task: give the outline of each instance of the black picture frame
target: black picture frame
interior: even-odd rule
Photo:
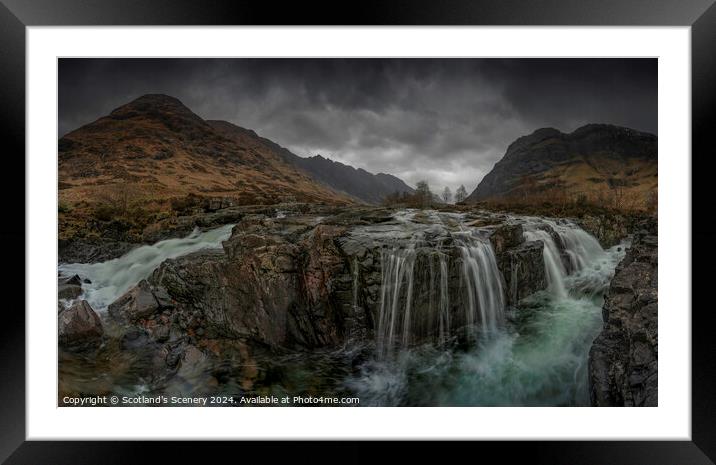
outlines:
[[[18,198],[25,193],[25,28],[29,26],[98,25],[453,25],[691,26],[692,57],[692,250],[697,251],[692,260],[692,441],[585,441],[442,443],[439,449],[423,442],[410,444],[409,450],[423,459],[444,460],[448,449],[451,457],[500,454],[501,461],[519,458],[535,463],[564,464],[707,464],[716,461],[716,340],[713,336],[713,311],[707,300],[711,275],[708,267],[716,258],[716,226],[711,226],[712,195],[707,181],[714,171],[711,122],[716,111],[716,7],[713,0],[454,0],[446,1],[414,0],[392,1],[366,0],[349,4],[338,2],[287,2],[281,5],[269,1],[221,0],[199,2],[195,0],[1,0],[0,5],[0,124],[2,161],[7,177],[1,182],[4,216],[0,230],[5,260],[14,265],[4,279],[5,304],[0,321],[0,459],[12,464],[142,463],[150,452],[167,461],[193,461],[226,454],[235,457],[258,456],[275,463],[275,443],[222,443],[81,441],[65,442],[25,441],[25,335],[24,293],[20,293],[17,281],[25,274],[25,205]],[[306,443],[289,443],[293,462],[363,462],[382,456],[387,443]],[[691,308],[660,308],[660,312],[691,312]]]

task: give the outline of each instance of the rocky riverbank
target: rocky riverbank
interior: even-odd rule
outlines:
[[[135,248],[167,239],[186,236],[196,228],[206,230],[227,224],[235,224],[247,215],[258,214],[270,217],[279,214],[287,214],[311,211],[317,214],[336,212],[339,207],[328,205],[313,205],[298,203],[250,206],[227,206],[218,199],[214,201],[206,201],[192,208],[185,208],[179,213],[175,212],[168,217],[149,224],[138,233],[125,221],[116,220],[100,221],[95,219],[88,222],[70,237],[58,240],[58,262],[63,263],[95,263],[117,258]]]
[[[603,309],[604,328],[593,344],[589,358],[589,368],[592,406],[658,406],[658,375],[657,371],[658,345],[658,249],[657,224],[653,220],[641,224],[625,257],[618,266],[605,298]]]
[[[317,379],[334,390],[346,388],[338,381],[361,367],[375,353],[425,344],[471,346],[475,327],[482,333],[497,331],[509,319],[531,318],[535,304],[521,305],[522,301],[551,286],[545,259],[546,242],[529,238],[545,237],[556,252],[559,270],[566,275],[583,265],[582,250],[570,241],[573,224],[481,211],[461,212],[409,211],[369,207],[331,211],[232,211],[220,213],[237,221],[218,248],[203,249],[157,262],[159,266],[117,298],[93,309],[87,297],[87,276],[60,277],[61,365],[61,391],[110,391],[110,386],[94,384],[98,378],[140,382],[152,391],[241,392],[267,393],[270,386],[286,384],[286,366],[305,363],[329,366]],[[76,374],[63,372],[63,359],[67,367],[86,366],[109,374],[78,383]],[[120,361],[108,367],[103,360]]]

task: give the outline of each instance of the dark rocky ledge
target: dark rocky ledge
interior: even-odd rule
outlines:
[[[372,340],[381,304],[381,265],[389,238],[402,228],[387,211],[372,209],[324,217],[299,215],[279,219],[260,214],[246,214],[234,228],[231,237],[223,243],[223,250],[202,251],[166,261],[147,279],[131,289],[108,307],[108,314],[112,340],[118,341],[121,350],[138,351],[156,360],[152,385],[159,385],[174,376],[181,365],[187,369],[190,362],[213,367],[239,360],[248,360],[260,353],[338,347],[354,341]],[[491,224],[490,235],[504,282],[508,303],[514,304],[523,297],[546,288],[541,241],[525,242],[521,226],[505,223],[502,217],[475,219]],[[438,269],[440,253],[446,258],[450,285],[450,311],[457,332],[465,306],[459,288],[462,258],[449,233],[432,237],[428,235],[423,250],[418,251],[416,270]],[[434,275],[415,272],[414,313],[419,315],[435,303]],[[416,339],[434,337],[435,327],[415,327]]]
[[[594,342],[589,354],[589,372],[591,401],[593,406],[658,406],[657,385],[657,360],[658,350],[657,327],[658,287],[658,250],[656,221],[648,221],[641,224],[641,229],[634,234],[633,242],[625,257],[618,266],[606,296],[603,310],[604,328]]]

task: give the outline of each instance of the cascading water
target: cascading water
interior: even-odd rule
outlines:
[[[356,256],[353,261],[353,281],[352,285],[353,297],[353,302],[352,304],[354,312],[356,312],[358,308],[359,279],[359,273],[360,273],[358,260]]]
[[[286,386],[306,386],[307,392],[329,392],[361,397],[361,405],[545,405],[588,405],[586,366],[589,347],[601,328],[602,296],[625,249],[624,243],[605,252],[594,238],[573,224],[542,219],[506,216],[481,218],[434,212],[402,212],[392,221],[353,228],[352,244],[343,249],[352,259],[349,265],[352,282],[352,303],[355,313],[375,311],[375,347],[360,340],[334,352],[300,353],[278,361],[273,353],[258,362],[271,367],[271,381],[255,387],[284,393]],[[149,275],[164,260],[207,248],[218,248],[230,234],[230,226],[138,248],[122,257],[104,263],[60,265],[59,270],[64,277],[77,274],[92,281],[83,286],[83,297],[99,312],[129,288]],[[512,287],[506,291],[489,235],[492,228],[507,222],[523,225],[525,239],[543,241],[543,264],[534,256],[534,243],[528,263],[510,251],[498,258],[535,269],[544,266],[549,288],[522,299],[517,305],[506,309],[505,291],[510,292],[514,303],[518,294],[515,277],[525,275],[512,265]],[[66,370],[83,370],[83,363],[64,364]],[[228,383],[225,393],[233,395],[235,384]]]
[[[151,245],[147,245],[136,248],[121,257],[100,263],[84,264],[77,263],[60,265],[58,269],[61,275],[66,276],[78,275],[84,279],[88,279],[90,283],[83,284],[83,294],[80,298],[87,300],[96,311],[104,311],[108,305],[140,281],[147,278],[164,260],[181,256],[204,249],[220,248],[222,242],[229,238],[233,225],[229,224],[215,229],[202,232],[197,228],[187,237],[164,240]]]
[[[462,262],[462,276],[467,296],[466,320],[467,328],[471,330],[475,328],[479,315],[479,327],[486,335],[495,334],[502,319],[505,305],[500,271],[498,269],[494,251],[489,241],[476,239],[471,235],[458,239]]]
[[[449,337],[450,331],[449,299],[448,288],[448,278],[447,261],[444,255],[441,254],[439,258],[440,274],[440,301],[439,305],[440,311],[440,323],[439,327],[440,331],[440,342],[443,343]]]
[[[553,406],[590,404],[586,369],[589,349],[602,325],[601,309],[603,298],[617,264],[623,258],[627,242],[605,251],[593,237],[574,224],[537,218],[512,217],[523,226],[525,239],[543,241],[543,262],[548,285],[546,289],[522,300],[519,307],[511,309],[508,317],[501,312],[505,307],[501,276],[491,247],[476,228],[462,227],[460,232],[451,232],[456,254],[445,253],[444,272],[440,273],[439,288],[450,291],[447,316],[452,318],[448,332],[472,321],[480,336],[464,351],[453,346],[424,343],[401,348],[390,357],[377,358],[363,365],[359,375],[350,377],[344,384],[348,390],[361,396],[362,405],[532,405]],[[411,274],[420,276],[422,248],[385,253],[383,284],[397,283],[403,286],[399,292],[407,294],[407,268],[398,279],[401,266],[413,267]],[[388,308],[381,305],[381,314],[403,311],[403,307]],[[419,290],[413,290],[413,301],[417,308],[421,302]],[[462,294],[457,294],[453,287],[457,281]],[[383,291],[392,296],[392,288]]]
[[[410,321],[410,312],[412,304],[413,282],[416,253],[414,244],[406,248],[393,250],[389,252],[384,251],[381,255],[381,303],[377,329],[377,348],[379,353],[383,354],[391,352],[396,342],[396,335],[398,331],[398,327],[402,322],[403,332],[403,344],[406,345],[409,337]]]
[[[464,327],[466,336],[472,340],[495,333],[501,325],[505,302],[501,277],[490,240],[468,229],[430,241],[423,236],[415,235],[406,243],[383,248],[381,258],[381,298],[376,330],[377,352],[383,355],[390,354],[396,347],[404,349],[419,342],[432,341],[446,342],[457,327]],[[449,284],[450,265],[453,261],[458,269],[460,284],[452,297]],[[444,245],[444,241],[454,241],[456,254],[452,255]],[[433,234],[437,231],[430,231],[426,235]]]
[[[587,264],[596,262],[604,258],[605,252],[596,239],[574,224],[561,224],[548,220],[525,223],[524,237],[528,240],[541,240],[544,244],[543,252],[546,275],[550,292],[557,298],[567,298],[567,291],[565,280],[568,275],[584,269]],[[561,247],[557,245],[559,240]]]

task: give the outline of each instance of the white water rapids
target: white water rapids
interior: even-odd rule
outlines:
[[[460,286],[466,292],[465,307],[466,323],[477,329],[476,343],[466,351],[433,343],[407,345],[411,338],[404,331],[398,340],[395,334],[395,322],[411,318],[411,301],[417,291],[412,288],[417,274],[414,243],[384,255],[381,311],[377,335],[378,353],[386,353],[385,347],[398,346],[400,350],[388,357],[378,357],[363,366],[359,375],[350,378],[345,382],[348,389],[359,394],[367,405],[588,405],[587,361],[589,349],[602,324],[601,311],[603,295],[618,263],[625,254],[625,243],[605,251],[596,239],[574,224],[536,218],[518,218],[523,225],[525,240],[542,240],[544,265],[548,288],[524,300],[518,309],[506,308],[502,281],[491,245],[476,234],[454,234],[460,251],[462,280]],[[442,304],[434,307],[433,320],[449,321],[450,311],[443,311]],[[431,279],[440,295],[446,295],[447,279]],[[505,313],[510,313],[508,324],[503,323]],[[399,292],[408,298],[402,300],[395,297]]]
[[[61,275],[69,277],[75,274],[92,282],[82,285],[83,293],[80,298],[86,300],[96,310],[101,312],[106,310],[107,306],[140,281],[147,278],[165,260],[178,257],[204,249],[220,248],[222,242],[229,238],[233,225],[225,225],[218,228],[202,232],[197,228],[189,235],[183,238],[176,238],[164,240],[151,245],[146,245],[138,247],[118,258],[99,263],[84,264],[78,263],[60,265],[58,269]]]
[[[599,262],[605,258],[605,252],[596,239],[580,228],[572,224],[558,224],[553,221],[543,219],[526,223],[524,235],[527,240],[541,240],[544,244],[544,254],[545,270],[550,292],[557,298],[567,298],[567,290],[564,281],[569,274],[580,271],[590,264]],[[568,261],[566,267],[559,250],[563,250]],[[554,231],[554,235],[549,231],[544,227],[548,227]],[[562,248],[558,247],[556,240],[561,242]]]
[[[281,375],[262,388],[284,390],[286,386],[318,383],[360,397],[362,405],[434,405],[438,406],[543,405],[588,405],[587,364],[589,349],[602,324],[602,296],[625,249],[625,243],[604,251],[596,239],[571,222],[525,217],[480,217],[451,213],[406,211],[395,214],[394,221],[351,228],[359,231],[353,241],[354,250],[380,248],[380,276],[374,267],[366,268],[356,253],[347,265],[351,274],[353,311],[366,310],[366,290],[374,285],[377,293],[373,301],[375,341],[362,341],[356,348],[342,349],[325,360],[321,353],[296,352],[285,362],[270,357],[262,362]],[[232,224],[215,229],[139,247],[116,259],[94,264],[63,264],[58,267],[62,276],[77,275],[92,282],[84,284],[82,297],[100,312],[139,281],[147,278],[164,261],[204,249],[218,248],[230,235]],[[490,236],[495,227],[506,222],[522,224],[526,241],[543,241],[542,259],[548,288],[522,300],[517,306],[508,306],[505,286]],[[354,366],[349,350],[367,351]],[[244,387],[226,384],[232,395]]]

